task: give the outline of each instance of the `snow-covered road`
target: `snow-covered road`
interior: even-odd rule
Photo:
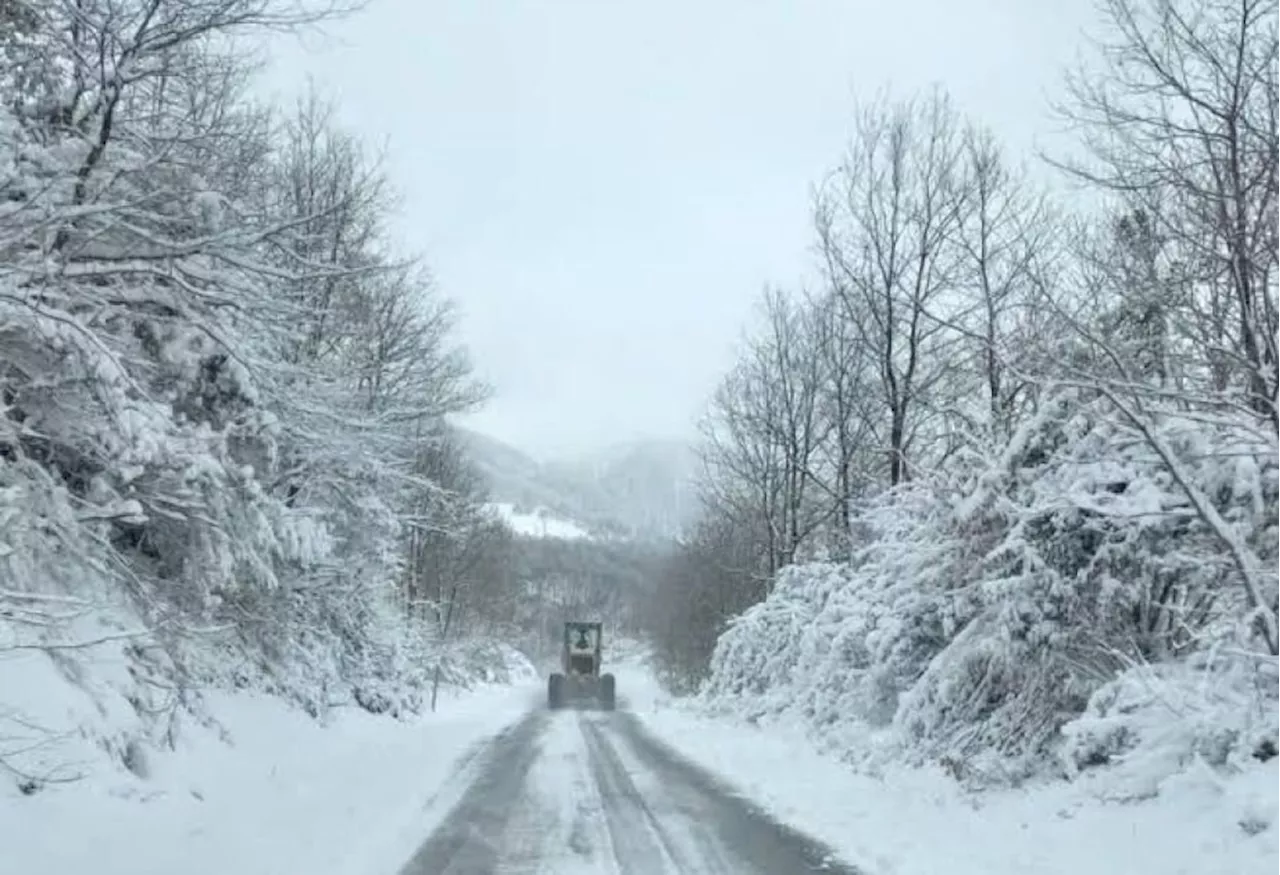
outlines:
[[[280,698],[244,691],[206,691],[201,701],[216,723],[184,718],[172,745],[149,746],[143,776],[123,768],[98,746],[116,740],[109,718],[90,724],[95,703],[32,655],[0,662],[0,685],[10,696],[24,677],[44,710],[28,708],[39,723],[61,731],[36,765],[78,769],[83,776],[26,794],[0,780],[0,873],[124,875],[482,875],[486,873],[785,875],[815,871],[872,875],[1261,875],[1274,872],[1277,853],[1275,763],[1258,763],[1233,776],[1192,764],[1151,795],[1114,797],[1128,785],[1119,771],[982,792],[964,789],[940,769],[888,764],[875,773],[861,772],[818,748],[800,727],[715,711],[664,694],[641,658],[613,663],[623,695],[618,713],[546,710],[544,677],[443,694],[439,711],[395,720],[353,708],[336,709],[319,721]],[[81,725],[96,725],[99,736],[78,732]]]
[[[402,870],[401,875],[552,875],[610,875],[737,875],[817,872],[852,873],[819,844],[778,824],[648,735],[633,716],[624,712],[536,711],[495,738],[478,756],[469,759],[453,780],[467,787],[456,806]]]

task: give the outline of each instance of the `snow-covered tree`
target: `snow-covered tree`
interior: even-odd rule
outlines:
[[[1044,769],[1077,773],[1148,743],[1171,745],[1165,765],[1197,755],[1218,766],[1274,756],[1276,655],[1278,646],[1280,445],[1276,429],[1276,13],[1274,0],[1197,4],[1168,0],[1107,0],[1097,61],[1071,80],[1065,112],[1083,135],[1083,157],[1060,165],[1098,195],[1072,216],[1015,173],[990,135],[961,121],[939,95],[860,111],[849,156],[821,187],[816,212],[819,252],[829,288],[812,303],[806,330],[821,355],[818,442],[810,471],[812,495],[834,491],[844,549],[821,556],[794,550],[781,565],[730,560],[742,540],[756,557],[767,539],[724,508],[782,494],[781,459],[760,436],[786,432],[787,412],[776,390],[790,370],[782,360],[746,354],[725,385],[738,388],[714,406],[724,435],[746,434],[719,457],[743,461],[711,477],[706,531],[727,526],[738,537],[684,550],[659,591],[677,610],[656,613],[655,635],[675,685],[701,682],[706,701],[754,717],[786,712],[853,756],[893,755],[941,762],[961,778],[1014,780]]]
[[[405,612],[405,571],[414,561],[411,532],[441,532],[443,554],[471,548],[475,522],[458,516],[476,497],[419,463],[448,416],[469,409],[485,397],[454,334],[453,309],[421,267],[389,250],[385,230],[391,194],[377,167],[314,94],[285,114],[250,99],[251,59],[237,49],[242,34],[313,24],[342,11],[339,4],[250,0],[22,0],[0,11],[0,412],[0,625],[0,646],[64,647],[82,643],[76,623],[89,611],[115,623],[185,689],[200,680],[259,677],[319,710],[350,697],[375,710],[396,707],[423,677],[421,650],[442,634]]]

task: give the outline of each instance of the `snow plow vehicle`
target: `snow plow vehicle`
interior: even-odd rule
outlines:
[[[593,704],[605,710],[614,710],[616,683],[613,674],[601,672],[602,638],[602,624],[598,622],[565,622],[561,656],[562,671],[551,674],[548,681],[548,707],[557,709],[570,705]]]

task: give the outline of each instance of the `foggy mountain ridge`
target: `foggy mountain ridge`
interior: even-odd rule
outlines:
[[[494,503],[508,503],[525,512],[543,511],[581,525],[596,535],[643,540],[665,540],[675,537],[691,522],[696,511],[693,482],[697,457],[691,445],[675,439],[645,439],[621,442],[590,453],[540,462],[525,452],[498,439],[470,429],[454,426],[455,433],[485,478]]]

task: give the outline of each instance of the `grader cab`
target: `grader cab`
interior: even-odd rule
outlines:
[[[548,685],[548,705],[552,710],[572,705],[593,704],[605,710],[614,710],[616,703],[615,691],[616,685],[613,674],[601,672],[602,642],[602,624],[598,622],[565,622],[561,656],[561,671],[550,674]]]

